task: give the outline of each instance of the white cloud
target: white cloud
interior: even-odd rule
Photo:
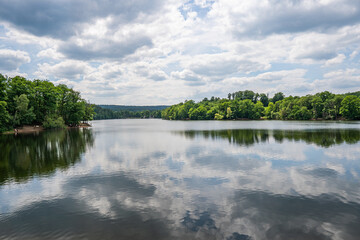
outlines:
[[[6,72],[17,71],[21,65],[28,63],[30,63],[31,59],[28,53],[23,51],[18,50],[4,49],[0,49],[0,69],[1,71],[5,71],[4,74],[8,74]]]
[[[231,31],[239,38],[258,37],[274,34],[293,33],[311,31],[327,31],[330,29],[358,23],[360,19],[359,16],[360,7],[358,3],[350,0],[334,1],[324,1],[320,2],[316,0],[302,1],[278,1],[266,0],[244,1],[235,4],[230,0],[219,0],[214,5],[210,15],[221,20],[225,19],[231,27]]]
[[[38,77],[43,78],[47,78],[48,80],[51,76],[51,78],[60,79],[71,79],[73,80],[80,79],[86,74],[90,74],[93,70],[94,69],[87,64],[87,63],[79,61],[70,60],[66,60],[59,63],[53,65],[47,64],[49,63],[39,64],[39,70],[35,73]]]
[[[43,50],[39,52],[38,52],[36,56],[40,58],[46,58],[58,60],[65,57],[64,56],[64,55],[56,51],[56,49],[52,48],[48,48]]]
[[[230,89],[236,89],[236,86],[241,89],[252,89],[257,92],[262,92],[266,93],[273,94],[277,92],[282,92],[286,94],[291,94],[295,93],[302,94],[309,91],[314,87],[310,84],[305,82],[305,75],[308,71],[305,69],[295,69],[293,70],[287,70],[271,72],[262,73],[257,75],[253,77],[239,77],[241,78],[234,77],[225,79],[221,84],[225,86],[228,90],[226,91],[231,92]]]
[[[333,58],[326,61],[324,65],[325,67],[329,67],[330,66],[339,64],[343,62],[346,58],[347,57],[343,54],[338,54],[337,56]]]
[[[316,81],[315,83],[323,84],[324,85],[328,88],[342,92],[356,91],[357,89],[360,85],[360,69],[349,69],[341,70],[343,69],[335,71],[334,71],[324,74],[324,79],[322,80]]]
[[[350,58],[351,60],[355,58],[359,53],[358,50],[356,50],[352,52],[350,56]]]
[[[98,5],[92,0],[93,5],[85,6],[90,11],[75,18],[63,19],[56,15],[49,24],[55,26],[62,24],[58,29],[52,29],[37,18],[25,23],[17,19],[3,20],[4,34],[0,41],[0,47],[25,49],[32,61],[25,72],[30,76],[70,82],[92,100],[116,104],[148,104],[153,102],[167,104],[191,98],[199,99],[212,96],[225,97],[228,92],[247,89],[269,93],[280,91],[290,94],[308,94],[321,89],[339,91],[346,86],[350,87],[357,83],[356,75],[344,77],[343,87],[332,84],[332,89],[326,89],[328,77],[320,78],[322,74],[326,75],[330,71],[343,71],[359,68],[358,55],[360,40],[359,4],[349,0],[319,1],[246,1],[236,2],[228,0],[208,1],[204,0],[188,1],[157,1],[148,10],[141,0],[126,4],[115,4],[110,8]],[[72,8],[65,4],[59,8],[74,11],[82,5],[81,1]],[[8,8],[22,5],[30,7],[29,3],[15,2],[7,4]],[[40,7],[44,9],[52,9],[53,2]],[[93,86],[98,86],[103,91],[95,91]],[[129,94],[139,94],[137,98],[132,98]]]

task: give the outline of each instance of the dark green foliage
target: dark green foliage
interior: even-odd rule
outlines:
[[[272,102],[277,103],[275,102],[279,101],[283,100],[285,96],[284,95],[282,92],[278,92],[278,94],[277,92],[271,100]]]
[[[6,85],[7,80],[1,73],[0,76],[0,101],[5,101],[7,100]]]
[[[46,129],[55,129],[64,128],[66,127],[65,122],[62,117],[60,117],[53,115],[55,116],[46,116],[45,121],[43,123],[43,127]]]
[[[92,146],[94,142],[94,137],[92,131],[89,129],[72,129],[69,131],[45,131],[37,135],[20,135],[16,137],[9,135],[0,135],[0,185],[9,180],[10,179],[19,182],[25,181],[35,176],[48,176],[54,173],[59,169],[66,169],[81,160],[81,156],[86,150],[88,148]]]
[[[8,107],[7,105],[8,110],[11,115],[14,115],[16,111],[16,105],[15,98],[23,94],[27,96],[29,96],[31,91],[32,91],[31,81],[29,81],[22,77],[18,76],[15,76],[17,77],[7,79],[7,84],[6,92],[7,96],[7,101]]]
[[[263,106],[266,107],[267,107],[269,103],[269,99],[267,95],[263,93],[262,93],[258,96],[260,96],[260,102],[262,102]]]
[[[340,113],[346,118],[348,119],[355,120],[359,120],[360,118],[360,98],[353,95],[348,95],[350,96],[346,96],[341,103]]]
[[[85,115],[85,102],[81,97],[79,92],[72,90],[74,89],[70,89],[65,85],[62,84],[58,86],[59,91],[58,114],[64,119],[65,123],[72,126],[76,125],[82,120],[84,115]]]
[[[283,93],[279,92],[270,100],[266,94],[260,94],[247,90],[228,94],[227,98],[223,99],[212,97],[210,101],[206,99],[198,103],[190,101],[171,106],[162,111],[162,118],[172,120],[183,120],[187,119],[196,120],[203,120],[242,119],[262,119],[295,120],[307,120],[316,119],[329,120],[344,119],[355,120],[360,119],[360,97],[355,96],[357,92],[345,94],[333,94],[327,91],[311,95],[307,95],[302,97],[294,96],[285,97]]]
[[[319,130],[317,129],[304,131],[294,130],[277,130],[249,129],[229,129],[225,130],[190,130],[181,132],[180,130],[177,134],[184,135],[189,138],[193,138],[196,136],[201,136],[207,138],[216,139],[220,138],[227,139],[230,143],[242,146],[250,146],[262,142],[269,142],[270,138],[278,142],[281,142],[285,140],[298,141],[303,141],[307,143],[315,144],[322,147],[329,147],[331,146],[345,143],[350,144],[354,144],[360,142],[360,132],[352,129],[323,129]]]
[[[359,97],[360,97],[360,91],[355,91],[357,92],[350,92],[345,94],[346,96],[349,95],[353,95]]]
[[[7,78],[0,74],[0,101],[2,101],[0,108],[0,133],[12,127],[34,124],[43,124],[47,118],[46,124],[51,128],[52,125],[61,126],[61,121],[58,119],[63,119],[67,125],[76,125],[83,121],[87,121],[92,120],[94,114],[93,105],[87,103],[81,98],[80,93],[64,85],[54,86],[52,82],[39,80],[30,81],[22,77],[17,76],[13,78]]]
[[[36,114],[35,122],[40,123],[44,121],[45,117],[45,116],[54,114],[56,110],[57,99],[58,95],[58,89],[51,82],[38,80],[34,80],[32,83],[33,87],[32,89],[33,91],[31,97],[34,109],[35,116]]]
[[[27,124],[31,124],[32,122],[35,118],[35,113],[34,115],[32,106],[31,108],[28,107],[29,103],[29,100],[25,94],[21,94],[23,95],[17,96],[14,98],[15,104],[15,109],[14,119],[13,121],[16,126],[19,126]]]
[[[82,121],[85,122],[93,120],[94,116],[94,110],[95,106],[94,104],[86,103],[85,104],[85,113],[83,117]]]
[[[253,91],[247,90],[243,91],[240,91],[230,94],[231,95],[233,100],[243,100],[248,99],[255,102],[257,101],[258,94],[255,94]],[[229,99],[230,101],[230,98]]]
[[[0,132],[2,132],[6,131],[10,129],[10,120],[11,122],[10,116],[7,110],[6,109],[7,103],[4,101],[0,101]]]

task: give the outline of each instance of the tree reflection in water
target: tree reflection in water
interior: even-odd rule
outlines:
[[[82,155],[88,147],[93,147],[94,137],[91,129],[72,129],[68,130],[46,131],[32,134],[10,135],[0,135],[0,183],[1,185],[8,181],[22,182],[34,176],[40,176],[52,174],[58,169],[66,169],[80,161]]]
[[[360,131],[356,129],[322,129],[300,130],[272,130],[250,129],[229,129],[227,130],[207,130],[201,131],[195,130],[176,132],[174,133],[183,135],[188,138],[203,137],[207,139],[210,138],[214,140],[217,139],[228,139],[229,143],[231,143],[243,146],[249,146],[263,142],[267,142],[271,139],[273,139],[277,142],[281,143],[285,140],[296,141],[303,141],[309,144],[315,144],[322,147],[329,147],[333,145],[341,144],[345,143],[350,144],[354,144],[360,141]]]

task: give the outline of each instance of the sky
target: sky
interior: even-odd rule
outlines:
[[[134,0],[130,1],[104,0],[0,0],[0,73],[12,77],[18,75],[31,79],[49,80],[55,84],[65,84],[81,92],[82,97],[95,104],[148,105],[173,104],[192,99],[198,101],[206,97],[227,97],[228,93],[246,90],[272,95],[280,91],[287,95],[305,95],[327,90],[338,93],[360,90],[360,0],[168,0]]]

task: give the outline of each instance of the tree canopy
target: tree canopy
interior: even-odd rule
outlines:
[[[73,126],[78,124],[82,121],[88,121],[93,119],[94,111],[94,106],[82,99],[80,93],[70,88],[63,84],[56,86],[51,82],[46,80],[37,80],[31,81],[19,76],[10,78],[0,74],[0,132],[24,125],[43,125],[48,128],[57,127],[63,127],[64,124]]]
[[[266,119],[289,120],[309,120],[313,119],[332,120],[342,119],[351,120],[360,120],[360,99],[359,92],[340,94],[334,94],[326,91],[312,95],[301,96],[286,96],[281,92],[276,93],[271,99],[267,94],[254,92],[249,90],[228,93],[227,98],[221,99],[217,97],[205,98],[201,101],[197,103],[191,100],[171,106],[162,111],[162,118],[170,120],[203,120],[242,119]]]

